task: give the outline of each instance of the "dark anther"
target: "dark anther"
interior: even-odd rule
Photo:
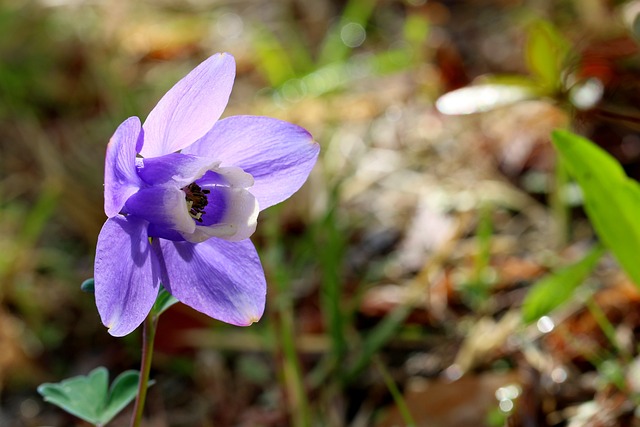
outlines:
[[[187,203],[189,210],[189,214],[196,220],[201,223],[203,221],[201,217],[205,214],[204,208],[207,206],[208,202],[206,195],[211,192],[208,190],[202,190],[196,183],[192,183],[186,186],[181,189],[185,192],[185,199]]]

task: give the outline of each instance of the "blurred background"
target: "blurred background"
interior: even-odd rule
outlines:
[[[80,291],[82,281],[92,276],[96,238],[105,219],[102,194],[104,147],[117,126],[130,115],[144,116],[178,79],[211,54],[224,50],[235,55],[238,75],[225,115],[250,114],[280,118],[308,128],[323,149],[308,183],[290,200],[261,214],[254,240],[267,273],[269,290],[266,316],[251,328],[236,328],[209,319],[178,303],[160,319],[145,426],[566,426],[640,425],[637,412],[640,372],[636,338],[640,328],[640,295],[609,255],[604,257],[586,281],[548,313],[525,311],[522,303],[532,285],[545,275],[584,256],[596,239],[582,210],[576,186],[562,186],[549,136],[554,128],[572,128],[597,142],[620,160],[631,177],[640,177],[640,64],[635,36],[640,2],[607,0],[96,0],[3,0],[0,4],[0,426],[87,426],[41,399],[35,387],[107,366],[112,378],[126,369],[139,369],[140,333],[113,339],[99,321],[92,295]],[[458,92],[442,98],[448,91],[500,81],[499,90]],[[111,425],[127,425],[130,408]]]

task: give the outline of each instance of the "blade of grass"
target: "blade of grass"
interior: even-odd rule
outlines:
[[[276,316],[272,316],[275,326],[274,336],[278,337],[276,351],[282,354],[282,372],[289,402],[288,409],[291,413],[293,425],[303,427],[311,426],[311,421],[307,396],[304,385],[304,381],[296,346],[293,307],[290,288],[292,279],[284,261],[281,230],[277,221],[278,215],[267,216],[263,229],[267,239],[266,252],[263,259],[272,269],[273,281],[276,287],[276,298],[273,306]],[[276,206],[273,210],[278,210]]]
[[[411,414],[408,406],[402,394],[383,363],[381,362],[379,357],[374,357],[374,362],[381,375],[386,386],[392,396],[406,427],[414,427],[417,425]]]
[[[475,253],[473,257],[473,264],[470,277],[464,288],[464,296],[474,308],[481,309],[487,304],[490,288],[492,283],[488,276],[491,253],[491,245],[494,230],[492,216],[493,209],[490,203],[488,202],[482,205],[479,210],[479,216],[475,239]]]
[[[355,362],[349,368],[344,378],[344,382],[348,384],[354,380],[369,364],[375,355],[389,340],[395,336],[414,307],[410,305],[401,305],[395,309],[388,315],[365,337],[362,349]]]
[[[344,232],[339,228],[337,214],[338,193],[334,191],[332,195],[332,206],[323,219],[315,228],[314,239],[317,248],[323,248],[316,253],[318,262],[321,268],[322,281],[321,296],[321,305],[324,319],[329,331],[332,344],[332,357],[335,361],[339,361],[346,354],[345,326],[346,321],[342,306],[341,283],[342,262],[346,245]]]
[[[611,323],[602,309],[595,300],[593,296],[592,296],[584,303],[609,342],[627,363],[631,363],[631,356],[622,345],[621,346],[616,335],[616,330],[612,323]]]
[[[449,238],[429,259],[415,277],[409,284],[408,295],[412,295],[403,304],[398,306],[370,331],[364,339],[361,349],[355,361],[347,369],[342,381],[346,384],[353,381],[369,364],[373,356],[389,341],[396,335],[415,306],[421,302],[425,294],[427,295],[427,307],[430,303],[430,277],[433,271],[441,268],[442,264],[453,252],[463,232],[469,227],[470,216],[461,216]]]

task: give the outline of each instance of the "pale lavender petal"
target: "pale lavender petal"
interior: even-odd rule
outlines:
[[[214,124],[218,120],[225,108],[229,98],[235,76],[235,62],[233,56],[227,53],[213,55],[198,66],[169,90],[150,113],[143,126],[145,131],[145,141],[140,154],[144,157],[155,157],[175,152],[188,146],[203,136]]]
[[[178,153],[173,153],[167,155],[151,158],[145,158],[138,162],[138,176],[145,182],[150,185],[163,185],[169,183],[182,187],[192,183],[203,176],[208,171],[218,166],[220,162],[208,158]]]
[[[220,321],[240,326],[246,326],[260,319],[264,311],[266,295],[266,281],[260,261],[254,246],[249,239],[239,242],[229,242],[212,238],[202,243],[194,244],[186,242],[174,242],[163,240],[155,240],[153,244],[159,254],[162,283],[172,295],[185,304]]]
[[[122,209],[127,199],[140,188],[141,182],[136,172],[136,146],[143,136],[140,120],[136,117],[131,117],[125,121],[118,127],[107,146],[105,163],[104,190],[104,196],[105,202],[104,207],[106,215],[110,218],[116,216]]]
[[[318,157],[319,146],[308,132],[302,128],[286,122],[266,117],[250,116],[232,116],[216,123],[212,130],[194,144],[186,148],[183,152],[200,156],[214,158],[221,161],[221,166],[236,166],[253,176],[255,183],[250,191],[256,196],[261,210],[287,199],[298,190],[306,180]]]
[[[150,223],[185,233],[193,233],[195,229],[195,221],[189,214],[184,192],[178,188],[174,187],[149,187],[140,190],[130,197],[125,205],[124,210],[129,216],[133,216],[144,219]]]
[[[176,230],[165,225],[149,224],[148,232],[150,237],[155,238],[160,238],[175,241],[185,241],[181,234]]]
[[[159,282],[157,260],[149,242],[146,229],[147,221],[129,217],[117,216],[107,220],[99,234],[94,269],[95,291],[96,304],[102,321],[109,329],[110,334],[116,336],[124,336],[136,329],[146,317],[154,303],[159,289]]]

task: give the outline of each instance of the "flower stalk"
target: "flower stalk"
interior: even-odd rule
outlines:
[[[140,376],[137,396],[135,401],[134,410],[131,421],[130,427],[139,427],[142,420],[144,408],[147,392],[153,352],[154,341],[157,324],[159,316],[152,311],[147,317],[143,323],[143,337]]]

